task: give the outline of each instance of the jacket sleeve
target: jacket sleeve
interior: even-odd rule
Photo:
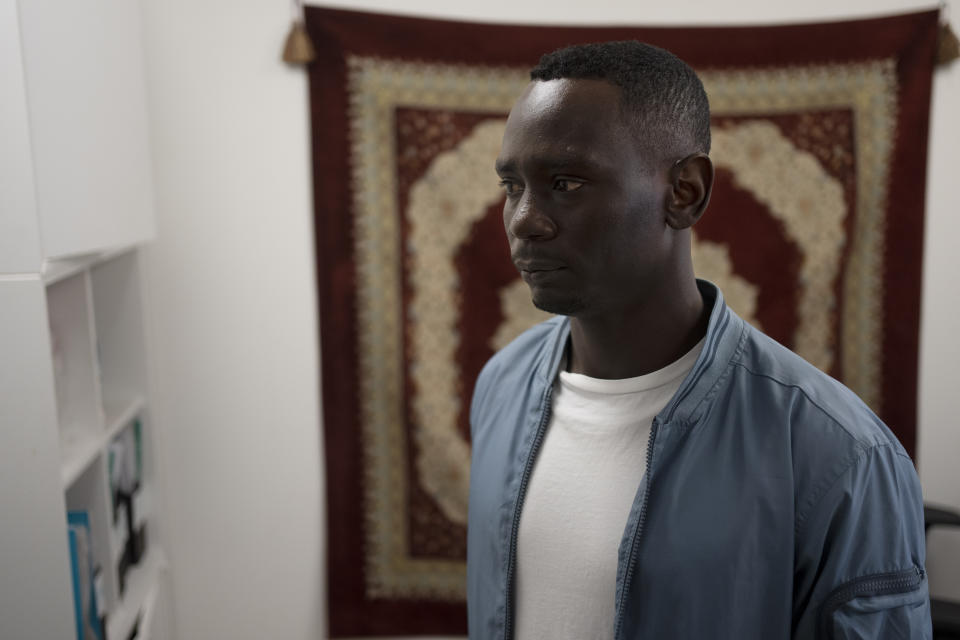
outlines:
[[[922,500],[919,481],[911,461],[898,445],[891,443],[859,449],[846,460],[839,461],[832,476],[824,479],[821,495],[812,499],[809,509],[798,513],[794,597],[794,638],[825,640],[927,639],[932,637],[928,589],[925,568],[925,548]]]

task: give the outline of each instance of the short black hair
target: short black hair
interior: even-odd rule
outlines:
[[[600,79],[608,81],[620,88],[623,96],[623,105],[632,116],[632,121],[639,131],[661,152],[671,154],[709,153],[711,143],[709,102],[701,81],[692,68],[669,51],[636,41],[614,41],[570,46],[544,55],[530,73],[531,80],[580,79]]]

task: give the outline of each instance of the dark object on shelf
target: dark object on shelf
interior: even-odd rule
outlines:
[[[109,459],[108,468],[114,525],[118,522],[121,503],[121,492],[133,496],[140,487],[143,473],[142,444],[142,424],[139,419],[135,419],[132,424],[127,427],[118,435],[112,441],[109,448]]]
[[[931,610],[933,625],[933,640],[960,640],[960,602],[956,602],[931,598]],[[960,527],[960,514],[951,510],[924,505],[925,530],[927,534],[932,526],[947,526]]]
[[[126,640],[137,640],[139,637],[140,629],[139,629],[142,619],[142,614],[138,614],[133,626]]]
[[[131,503],[131,509],[126,510],[129,518],[128,523],[128,534],[124,549],[118,564],[119,586],[121,595],[125,592],[127,575],[131,567],[136,565],[142,557],[147,545],[147,540],[146,523],[142,524],[138,531],[133,529],[132,508],[132,500]]]

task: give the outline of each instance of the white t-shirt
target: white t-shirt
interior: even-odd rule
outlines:
[[[680,359],[658,371],[630,379],[606,380],[561,371],[554,388],[550,422],[528,485],[519,526],[517,556],[515,626],[517,640],[608,639],[613,637],[618,549],[632,504],[646,467],[646,449],[653,418],[665,407],[693,366],[703,346],[703,340]]]

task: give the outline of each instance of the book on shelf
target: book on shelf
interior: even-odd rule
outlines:
[[[67,515],[68,533],[74,601],[75,625],[78,640],[105,640],[105,604],[102,591],[102,573],[94,562],[89,514],[85,511],[69,511]]]

